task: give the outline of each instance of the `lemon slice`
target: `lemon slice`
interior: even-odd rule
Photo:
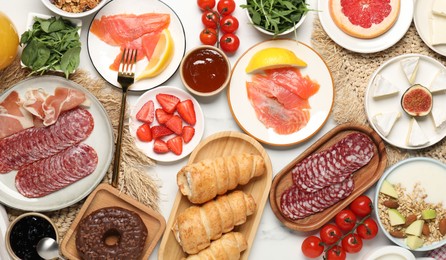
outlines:
[[[254,73],[258,72],[262,70],[279,68],[288,67],[303,67],[307,66],[307,63],[296,56],[294,52],[284,48],[270,47],[271,48],[266,48],[259,51],[254,54],[245,69],[246,73]]]
[[[149,62],[145,69],[136,77],[136,80],[139,80],[147,78],[151,78],[156,76],[160,74],[167,66],[169,64],[174,52],[174,43],[170,33],[168,29],[164,29],[161,33],[160,37]]]

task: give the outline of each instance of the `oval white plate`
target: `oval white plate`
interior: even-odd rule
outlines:
[[[419,66],[415,83],[428,87],[439,70],[446,70],[446,68],[438,61],[430,57],[418,54],[404,54],[388,60],[379,67],[372,75],[369,81],[365,94],[365,108],[367,117],[369,122],[376,132],[387,142],[397,147],[405,149],[421,149],[432,145],[438,142],[446,136],[446,127],[435,129],[431,115],[421,118],[416,119],[425,134],[429,139],[429,143],[422,146],[413,147],[406,145],[406,138],[409,128],[411,117],[406,114],[402,109],[400,104],[402,95],[406,89],[410,87],[404,73],[401,68],[400,60],[411,57],[420,57]],[[371,90],[373,81],[378,74],[382,75],[396,86],[400,88],[400,92],[396,95],[390,97],[378,99],[374,99]],[[401,116],[395,124],[388,136],[384,136],[377,128],[372,119],[374,115],[383,112],[389,112],[392,111],[401,111]],[[433,93],[433,102],[439,104],[446,104],[446,93],[443,92]]]
[[[11,91],[16,90],[22,97],[28,88],[44,88],[48,93],[52,93],[57,86],[61,86],[79,89],[85,92],[91,103],[87,109],[93,116],[95,125],[91,135],[83,142],[93,147],[97,153],[98,157],[98,164],[94,172],[90,175],[60,190],[46,196],[39,198],[26,198],[18,192],[15,186],[15,182],[16,170],[5,174],[0,174],[0,201],[10,207],[28,211],[51,211],[67,207],[77,202],[87,196],[102,180],[108,169],[112,159],[114,147],[114,141],[112,127],[107,112],[93,94],[81,86],[64,78],[56,76],[39,76],[22,81],[17,84],[1,95],[0,100],[3,100]]]
[[[135,105],[132,107],[129,122],[129,128],[131,136],[134,138],[136,146],[142,150],[148,157],[157,161],[166,162],[172,162],[181,159],[190,154],[199,143],[204,133],[204,116],[200,106],[196,99],[188,93],[176,87],[162,86],[148,91],[139,97]],[[181,155],[177,155],[172,152],[169,152],[165,154],[158,154],[153,151],[153,145],[154,141],[148,142],[141,142],[136,136],[136,131],[139,126],[144,124],[136,119],[136,114],[147,101],[152,100],[154,103],[155,110],[161,107],[156,99],[156,95],[160,93],[164,93],[173,95],[177,97],[182,101],[187,99],[191,99],[194,105],[196,116],[196,123],[193,127],[195,128],[195,133],[193,139],[188,143],[183,143],[183,150]],[[161,138],[165,141],[174,136],[174,134]],[[151,125],[152,126],[159,124],[155,118]],[[188,124],[183,121],[183,126]]]
[[[168,28],[174,41],[174,53],[172,59],[166,69],[157,76],[152,78],[137,81],[128,89],[132,91],[141,91],[150,89],[160,85],[166,81],[175,73],[179,66],[185,52],[186,44],[184,28],[180,20],[175,11],[161,1],[155,0],[113,0],[108,3],[95,14],[94,19],[99,19],[105,15],[112,15],[128,13],[128,14],[159,13],[166,13],[170,14],[170,23]],[[111,46],[101,40],[90,32],[91,23],[87,35],[87,41],[88,53],[93,65],[101,76],[108,82],[117,87],[121,87],[117,81],[117,72],[109,69],[109,67],[120,52],[120,47],[116,46]],[[136,70],[136,75],[146,67],[147,63],[146,58],[137,63]]]
[[[363,53],[375,53],[386,49],[392,46],[402,38],[409,28],[411,23],[414,10],[413,1],[411,0],[401,0],[399,17],[393,26],[385,33],[375,38],[369,39],[362,39],[350,36],[342,31],[334,22],[331,17],[329,9],[329,0],[318,0],[318,13],[321,24],[325,31],[333,41],[344,48],[354,52]]]
[[[414,19],[414,23],[418,33],[425,44],[434,51],[441,55],[446,56],[446,45],[437,45],[433,46],[430,42],[431,42],[430,38],[431,30],[429,20],[432,13],[432,7],[434,0],[417,0],[415,3]]]
[[[272,145],[279,146],[283,146],[295,144],[305,141],[316,133],[325,123],[331,111],[334,98],[334,85],[331,73],[326,64],[319,54],[307,45],[303,43],[292,40],[283,39],[281,40],[271,40],[262,42],[253,46],[244,53],[237,61],[232,71],[232,74],[228,89],[228,101],[233,115],[239,126],[246,132],[261,142]],[[276,133],[271,129],[266,128],[257,118],[254,110],[247,96],[246,86],[246,82],[251,80],[251,75],[246,73],[245,69],[251,58],[257,51],[270,47],[279,47],[288,49],[294,52],[308,64],[306,68],[300,68],[302,75],[308,75],[312,80],[316,80],[320,85],[319,91],[313,96],[309,98],[311,108],[310,112],[311,116],[310,120],[306,126],[297,132],[287,135],[280,135]]]

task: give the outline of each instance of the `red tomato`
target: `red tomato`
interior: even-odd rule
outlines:
[[[225,33],[232,33],[236,31],[238,29],[239,25],[237,18],[231,15],[226,15],[228,16],[224,16],[220,21],[220,26],[221,30]]]
[[[350,207],[350,208],[356,216],[361,217],[361,218],[366,216],[370,214],[372,210],[373,206],[371,199],[367,196],[365,195],[361,195],[351,202]]]
[[[331,248],[326,252],[326,259],[329,260],[345,260],[346,258],[346,253],[344,249],[342,247],[338,246],[335,246]]]
[[[215,29],[211,28],[205,28],[200,34],[200,40],[203,44],[208,45],[215,45],[215,44],[217,41],[217,33]]]
[[[321,239],[325,244],[330,245],[334,244],[336,242],[341,238],[342,234],[342,233],[338,226],[337,226],[333,224],[325,224],[320,231],[320,235]]]
[[[207,10],[211,10],[215,6],[216,2],[215,0],[197,0],[197,4],[199,8],[203,11]]]
[[[374,219],[370,218],[368,218],[364,220],[363,223],[358,226],[356,230],[357,234],[363,239],[372,239],[377,235],[378,231],[378,227]]]
[[[357,218],[356,217],[354,213],[351,210],[347,209],[343,209],[345,210],[341,210],[335,217],[335,222],[338,227],[343,231],[349,231],[353,229],[356,223]]]
[[[234,34],[230,33],[223,35],[220,40],[220,45],[223,51],[228,52],[226,53],[231,53],[235,52],[238,48],[240,44],[239,38]]]
[[[214,11],[210,10],[208,11],[204,11],[202,15],[202,23],[206,26],[204,27],[216,29],[218,27],[219,19],[219,14]]]
[[[357,234],[353,234],[351,233],[349,234],[343,238],[342,243],[342,247],[346,252],[351,253],[355,253],[359,252],[362,248],[363,244],[362,240]]]
[[[306,257],[313,258],[319,257],[322,253],[324,249],[324,247],[320,238],[316,236],[309,236],[302,242],[301,249],[303,253]]]
[[[217,9],[219,13],[223,16],[231,14],[235,9],[236,5],[234,0],[219,0],[218,4],[217,5]]]

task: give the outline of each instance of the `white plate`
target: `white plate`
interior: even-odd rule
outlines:
[[[185,51],[186,45],[185,34],[183,26],[177,14],[169,6],[162,2],[157,0],[113,0],[108,3],[95,14],[94,19],[99,19],[105,15],[112,15],[128,13],[130,14],[157,13],[166,13],[170,14],[170,24],[168,28],[174,41],[174,53],[171,61],[165,70],[156,77],[135,82],[128,90],[141,91],[150,89],[160,85],[167,81],[176,71],[180,64]],[[116,46],[110,46],[91,33],[89,28],[87,36],[87,41],[88,53],[94,66],[101,76],[108,82],[116,87],[120,87],[117,81],[117,72],[109,69],[109,67],[120,52],[120,47]],[[147,59],[145,58],[137,63],[136,74],[142,71],[147,66]]]
[[[44,88],[48,93],[52,93],[57,86],[61,86],[73,88],[81,90],[85,92],[92,105],[87,110],[92,114],[95,123],[94,128],[90,136],[83,142],[93,147],[97,153],[98,157],[98,164],[94,172],[90,175],[70,185],[65,188],[43,197],[39,198],[26,198],[18,192],[15,186],[15,178],[17,171],[12,171],[5,174],[0,174],[0,202],[11,207],[28,211],[50,211],[60,209],[72,205],[87,196],[102,180],[108,169],[111,162],[114,145],[112,127],[106,111],[96,97],[81,86],[64,78],[55,76],[40,76],[21,81],[0,96],[0,100],[3,100],[11,91],[16,90],[22,97],[28,88]]]
[[[130,135],[134,138],[136,146],[142,150],[148,157],[157,161],[166,162],[172,162],[181,159],[190,154],[199,143],[204,133],[204,116],[200,106],[196,99],[188,93],[176,87],[162,86],[148,91],[139,97],[135,105],[131,108],[131,112],[129,122]],[[194,105],[196,116],[196,123],[193,127],[195,128],[195,133],[193,139],[188,143],[183,143],[183,150],[181,154],[177,155],[171,152],[164,154],[158,154],[153,151],[153,145],[154,141],[148,142],[141,142],[136,136],[136,131],[139,126],[144,124],[136,119],[136,114],[147,101],[152,100],[156,109],[161,107],[156,99],[156,95],[160,93],[164,93],[173,95],[177,97],[182,101],[187,99],[191,99]],[[174,136],[174,134],[163,137],[162,140],[166,141]],[[151,125],[152,126],[159,124],[155,118]],[[188,124],[183,121],[183,126]]]
[[[354,52],[363,53],[375,53],[386,49],[392,46],[400,40],[405,34],[411,25],[414,8],[412,0],[400,0],[400,11],[398,19],[392,27],[385,33],[377,37],[370,39],[362,39],[350,36],[342,31],[334,22],[331,17],[329,9],[329,0],[318,0],[318,11],[321,24],[325,31],[333,41],[344,48]]]
[[[334,85],[331,73],[326,64],[318,53],[304,43],[291,40],[284,39],[280,40],[271,40],[262,42],[253,46],[244,53],[237,61],[233,69],[228,91],[228,100],[233,116],[240,127],[246,132],[261,142],[276,146],[283,146],[296,144],[305,141],[316,133],[324,124],[328,118],[332,108],[334,97]],[[247,96],[246,86],[246,82],[251,80],[251,75],[246,73],[245,69],[251,58],[257,51],[270,47],[279,47],[288,49],[294,52],[308,64],[306,68],[300,68],[302,75],[308,75],[313,80],[317,81],[320,85],[319,91],[313,96],[309,98],[311,108],[310,112],[311,116],[309,122],[305,127],[294,133],[287,135],[282,135],[275,133],[273,129],[268,129],[258,120],[254,110]]]
[[[417,0],[415,3],[414,19],[414,23],[418,33],[425,44],[434,51],[446,57],[446,45],[437,45],[433,46],[430,42],[431,36],[430,37],[431,31],[430,26],[429,19],[432,14],[432,7],[434,0]]]
[[[9,256],[8,252],[6,250],[5,243],[5,239],[7,228],[9,224],[9,222],[7,214],[5,208],[0,203],[0,259],[2,259],[6,260],[10,259]]]
[[[425,134],[429,139],[429,143],[422,146],[413,147],[406,145],[406,138],[410,123],[411,117],[404,112],[401,107],[401,97],[405,90],[410,87],[404,73],[401,68],[400,60],[410,57],[420,57],[419,66],[415,83],[428,87],[439,70],[446,70],[446,68],[438,61],[430,57],[418,54],[405,54],[390,59],[381,65],[372,75],[369,81],[365,94],[365,108],[368,120],[371,125],[378,134],[388,143],[400,148],[413,150],[428,147],[438,142],[446,136],[446,128],[435,129],[431,115],[421,118],[416,119]],[[371,90],[373,81],[379,73],[401,89],[398,94],[386,98],[374,99]],[[397,120],[390,133],[387,137],[381,134],[371,118],[378,113],[389,112],[400,111],[402,116]],[[443,92],[433,93],[433,103],[446,104],[446,93]]]

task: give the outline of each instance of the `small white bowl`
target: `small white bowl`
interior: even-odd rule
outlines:
[[[92,9],[83,12],[77,13],[68,12],[61,9],[55,6],[52,2],[52,0],[41,0],[44,5],[51,11],[59,15],[64,17],[75,18],[79,18],[87,16],[97,12],[100,9],[109,1],[107,0],[102,0]]]
[[[303,23],[308,13],[308,12],[303,15],[297,24],[285,31],[276,35],[273,33],[275,32],[268,31],[261,27],[254,24],[248,10],[246,10],[246,13],[249,21],[252,26],[259,31],[265,34],[273,36],[279,36],[285,35],[290,33],[298,29]]]
[[[397,246],[385,246],[377,248],[363,256],[362,260],[367,260],[386,259],[390,259],[397,260],[401,259],[408,260],[414,260],[416,259],[414,255],[408,250],[404,248]]]

